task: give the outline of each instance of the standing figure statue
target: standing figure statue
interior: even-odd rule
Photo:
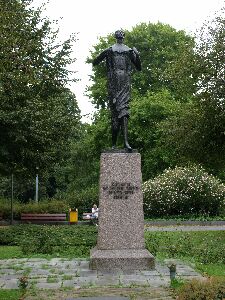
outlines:
[[[115,33],[116,43],[105,50],[98,56],[93,60],[93,66],[98,64],[105,59],[106,61],[107,72],[108,88],[109,106],[111,111],[112,139],[112,148],[115,149],[116,148],[117,138],[121,127],[124,139],[124,147],[129,151],[133,151],[128,142],[128,127],[129,109],[129,105],[131,85],[131,81],[132,63],[136,68],[137,70],[141,71],[141,63],[140,59],[139,54],[136,48],[130,48],[122,43],[126,34],[121,30],[117,30]]]

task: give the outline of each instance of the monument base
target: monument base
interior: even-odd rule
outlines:
[[[135,249],[113,250],[100,250],[96,247],[91,250],[91,254],[90,269],[103,271],[107,271],[114,270],[112,271],[121,270],[153,270],[155,267],[155,261],[153,256],[145,249]]]
[[[100,270],[149,270],[154,269],[154,257],[145,249],[144,230],[143,196],[142,191],[141,157],[139,153],[135,152],[128,153],[124,152],[106,152],[101,154],[100,179],[99,216],[97,247],[91,250],[90,261],[90,268]]]

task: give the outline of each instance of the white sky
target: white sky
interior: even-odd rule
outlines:
[[[169,24],[178,30],[184,30],[188,33],[194,32],[196,28],[199,28],[206,19],[213,16],[215,11],[225,6],[225,0],[140,0],[136,1],[120,0],[49,0],[47,6],[46,15],[52,19],[57,19],[62,18],[59,23],[60,27],[60,39],[65,40],[72,33],[78,33],[77,38],[79,39],[74,45],[74,55],[77,60],[73,67],[77,72],[77,77],[80,81],[72,85],[71,89],[76,95],[81,112],[84,116],[82,121],[88,121],[94,110],[88,98],[83,95],[89,79],[88,75],[91,75],[92,66],[84,63],[93,45],[97,43],[98,37],[107,35],[120,28],[131,30],[137,24],[143,22],[160,22]],[[33,0],[35,6],[47,1],[43,0]],[[137,45],[128,45],[133,46],[139,47]]]

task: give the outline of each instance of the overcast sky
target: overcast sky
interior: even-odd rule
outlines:
[[[184,30],[188,33],[191,33],[201,26],[206,19],[213,16],[215,11],[225,6],[225,0],[140,0],[136,1],[120,0],[49,0],[45,14],[52,19],[57,19],[62,18],[59,23],[60,27],[60,38],[64,40],[72,33],[77,33],[78,40],[74,45],[74,55],[77,60],[73,67],[77,72],[77,77],[80,81],[72,85],[71,89],[76,95],[82,115],[93,114],[93,108],[87,97],[83,96],[92,69],[90,65],[85,64],[86,57],[88,56],[93,45],[97,43],[98,37],[104,36],[121,28],[130,30],[134,26],[142,22],[150,22],[154,23],[159,22],[166,23],[179,30]],[[47,1],[43,0],[34,0],[34,4],[37,5]],[[82,119],[88,121],[88,115]]]

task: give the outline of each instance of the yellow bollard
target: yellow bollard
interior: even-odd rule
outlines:
[[[78,209],[70,209],[69,212],[69,220],[70,224],[76,224],[78,221]]]

